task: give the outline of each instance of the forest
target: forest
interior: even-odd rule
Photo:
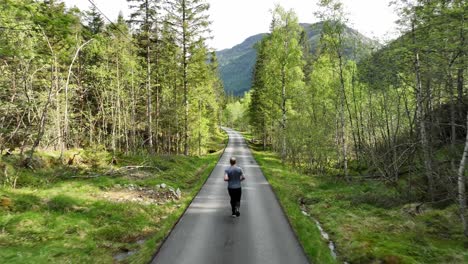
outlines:
[[[206,15],[207,5],[200,5],[198,0],[182,6],[181,1],[174,1],[163,4],[159,1],[128,1],[132,11],[130,20],[126,21],[121,14],[116,22],[108,21],[92,2],[90,11],[82,12],[76,9],[66,9],[65,4],[59,1],[28,1],[6,0],[2,2],[0,39],[1,43],[1,111],[0,152],[17,150],[28,151],[30,160],[37,148],[58,150],[62,151],[72,148],[82,148],[99,145],[112,151],[131,152],[201,154],[206,152],[206,144],[209,134],[218,131],[219,117],[218,113],[223,101],[223,88],[218,78],[215,54],[205,44],[210,23]]]
[[[126,0],[131,12],[129,16],[108,17],[93,0],[89,0],[89,10],[67,7],[61,0],[0,0],[0,262],[19,263],[148,263],[176,225],[211,174],[220,165],[229,139],[221,127],[230,127],[241,132],[276,196],[309,261],[319,263],[468,263],[467,167],[468,150],[467,59],[467,24],[468,4],[462,0],[392,0],[392,6],[398,13],[399,37],[373,46],[349,35],[347,11],[340,0],[320,0],[318,10],[310,10],[320,21],[320,41],[312,47],[295,11],[277,5],[271,10],[270,31],[255,45],[256,57],[251,89],[241,97],[226,96],[220,76],[216,54],[207,44],[211,36],[210,6],[204,0]]]
[[[456,204],[464,235],[468,236],[466,205],[466,158],[468,147],[467,126],[468,118],[467,95],[466,26],[467,4],[463,1],[401,1],[393,3],[399,14],[400,37],[380,47],[369,48],[343,33],[347,22],[346,11],[340,1],[321,1],[321,9],[315,14],[326,22],[321,37],[319,49],[314,53],[310,53],[310,45],[304,41],[304,32],[294,11],[277,6],[273,13],[269,34],[257,45],[258,56],[255,67],[252,90],[241,99],[231,99],[225,113],[239,129],[253,132],[252,142],[259,144],[265,150],[271,149],[279,155],[282,161],[309,175],[326,175],[348,183],[376,181],[384,183],[389,191],[397,191],[399,203],[416,203],[417,210],[421,205],[445,207]],[[353,54],[347,55],[348,50],[353,50]]]
[[[71,8],[62,1],[0,0],[0,263],[111,263],[127,257],[138,249],[138,253],[133,256],[133,263],[147,262],[188,205],[215,165],[225,140],[219,127],[224,98],[223,86],[218,76],[216,55],[207,45],[210,22],[207,13],[209,5],[200,0],[180,1],[128,0],[130,14],[108,17],[106,10],[100,10],[97,1],[89,0],[89,10]]]

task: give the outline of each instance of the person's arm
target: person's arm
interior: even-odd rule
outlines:
[[[241,168],[241,173],[240,180],[243,181],[246,179],[244,173],[242,169]]]
[[[224,181],[229,181],[229,177],[226,171],[224,174]]]

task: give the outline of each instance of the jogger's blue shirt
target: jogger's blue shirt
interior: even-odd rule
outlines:
[[[228,188],[230,189],[234,189],[241,188],[241,178],[243,175],[243,170],[239,167],[235,166],[231,166],[225,170],[225,172],[228,176],[229,177],[228,184]]]

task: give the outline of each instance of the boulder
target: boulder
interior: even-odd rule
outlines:
[[[402,212],[406,214],[411,215],[413,216],[422,214],[428,210],[429,209],[427,205],[423,203],[410,203],[412,204],[407,204],[402,207]]]

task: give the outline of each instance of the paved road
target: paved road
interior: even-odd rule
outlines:
[[[234,263],[238,264],[277,263],[285,264],[308,263],[307,259],[288,222],[275,196],[241,135],[233,130],[227,129],[229,136],[229,142],[224,154],[211,175],[157,254],[151,263],[172,264],[225,264]],[[241,217],[232,219],[226,184],[223,180],[224,169],[229,166],[229,158],[234,155],[238,161],[238,165],[243,168],[246,178],[243,184],[241,204]]]

